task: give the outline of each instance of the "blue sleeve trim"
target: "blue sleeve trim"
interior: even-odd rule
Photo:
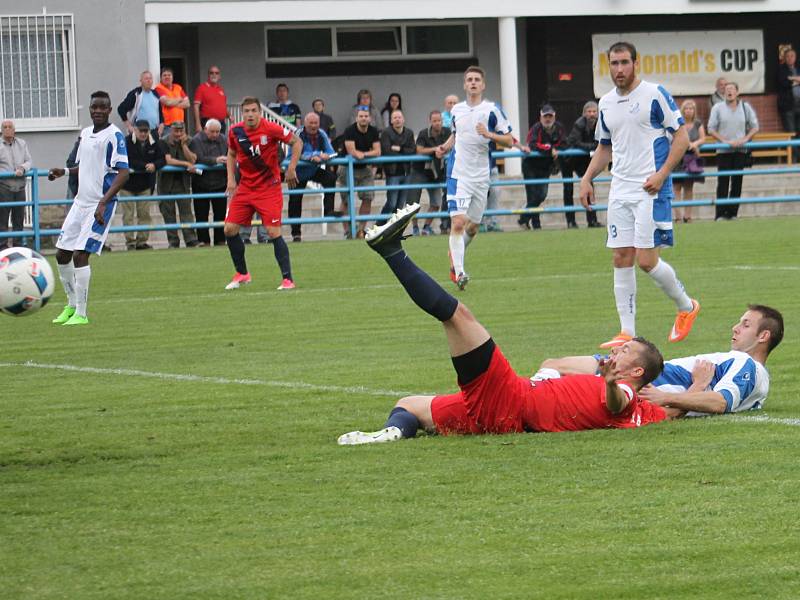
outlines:
[[[129,166],[127,162],[117,162],[114,166],[115,169],[129,169]]]
[[[663,86],[659,85],[658,88],[659,92],[663,95],[670,109],[674,111],[679,110],[674,100],[670,94]]]
[[[601,138],[599,141],[600,144],[610,146],[612,143],[610,139]]]
[[[733,399],[731,392],[728,390],[721,390],[720,392],[726,402],[725,413],[730,413],[732,409]]]

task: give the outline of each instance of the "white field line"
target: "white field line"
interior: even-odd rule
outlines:
[[[65,364],[50,364],[29,361],[25,362],[0,362],[0,368],[24,368],[54,370],[83,373],[114,375],[126,377],[138,377],[174,381],[228,385],[261,386],[288,389],[310,391],[359,394],[373,396],[398,398],[413,394],[406,391],[373,389],[362,386],[344,386],[311,384],[306,382],[271,380],[249,379],[236,379],[221,377],[214,377],[186,374],[155,372],[131,369],[120,369],[89,367]]]
[[[780,424],[790,426],[800,426],[800,418],[778,418],[765,415],[758,415],[744,416],[734,415],[728,419],[735,422],[742,422],[758,424],[766,423],[769,424]]]
[[[217,292],[203,294],[162,296],[132,297],[106,299],[94,297],[91,301],[95,304],[104,304],[154,302],[163,302],[182,298],[201,299],[212,299],[226,297],[233,298],[237,296],[236,292],[221,290]],[[489,277],[479,279],[484,282],[503,283],[525,281],[538,281],[586,278],[607,278],[611,276],[608,271],[602,270],[597,272],[587,273],[574,273],[502,277]],[[303,289],[302,285],[291,294],[360,292],[368,290],[393,289],[399,287],[397,283],[356,286],[320,287]],[[694,269],[690,267],[681,271],[725,271],[736,270],[759,271],[800,271],[800,267],[796,266],[740,265]],[[245,297],[271,295],[276,295],[276,291],[271,288],[265,290],[257,291],[248,291]]]

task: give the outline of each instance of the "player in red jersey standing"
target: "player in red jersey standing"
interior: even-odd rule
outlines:
[[[278,156],[278,144],[283,141],[292,147],[291,159],[285,174],[285,180],[290,189],[297,185],[296,166],[301,155],[302,145],[298,137],[287,129],[262,117],[260,101],[254,97],[245,97],[242,102],[243,121],[232,126],[228,136],[227,173],[227,195],[231,199],[225,219],[224,232],[236,273],[225,289],[235,289],[252,281],[246,265],[244,244],[239,235],[240,226],[250,226],[254,212],[259,214],[273,246],[275,258],[282,273],[282,282],[278,290],[295,289],[292,274],[288,247],[281,235],[281,219],[283,204],[283,197]],[[237,187],[235,176],[235,168],[238,161],[240,181]]]
[[[366,242],[383,257],[411,298],[419,307],[442,322],[447,338],[451,358],[458,377],[459,393],[441,396],[409,396],[398,401],[382,430],[368,433],[354,431],[338,437],[340,446],[394,441],[415,436],[419,428],[443,434],[497,434],[527,432],[551,432],[609,428],[634,428],[678,416],[680,411],[661,407],[639,398],[637,392],[656,377],[663,369],[663,359],[656,346],[642,338],[633,338],[601,366],[601,378],[594,375],[576,376],[533,383],[527,378],[516,374],[488,333],[467,308],[412,262],[401,246],[402,233],[408,223],[419,210],[419,204],[399,209],[385,225],[372,227],[367,233]]]

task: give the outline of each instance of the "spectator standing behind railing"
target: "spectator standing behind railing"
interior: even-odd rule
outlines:
[[[411,162],[411,171],[410,184],[431,184],[433,187],[423,188],[427,191],[429,202],[429,212],[435,212],[444,209],[442,205],[443,188],[438,185],[445,183],[446,175],[446,167],[444,163],[445,154],[438,148],[449,139],[452,132],[449,128],[443,126],[443,119],[441,111],[435,110],[429,114],[429,127],[420,131],[416,141],[416,153],[429,156],[431,160],[427,162]],[[410,204],[420,203],[422,189],[408,189],[407,202]],[[432,225],[433,219],[427,218],[421,231],[422,235],[433,235]],[[440,225],[440,232],[444,234],[449,232],[450,226],[449,219],[443,218]]]
[[[228,148],[225,136],[221,135],[223,128],[221,122],[214,118],[210,118],[205,123],[204,130],[197,133],[189,143],[190,150],[195,153],[197,164],[213,166],[226,164]],[[197,169],[192,178],[192,189],[194,193],[225,193],[227,185],[227,175],[225,169]],[[200,198],[193,198],[195,215],[198,222],[209,222],[210,209],[213,209],[213,221],[221,222],[225,219],[227,201],[226,196],[212,199]],[[214,245],[226,245],[223,227],[215,227],[213,238]],[[196,230],[199,241],[207,245],[211,244],[210,230],[204,227]]]
[[[162,147],[152,135],[148,121],[142,118],[136,122],[134,132],[126,137],[126,141],[129,167],[132,171],[120,192],[120,197],[144,197],[152,195],[155,185],[157,171],[166,165],[166,161]],[[147,226],[151,224],[151,202],[145,199],[140,201],[121,202],[123,213],[123,225],[128,226],[140,225]],[[147,250],[153,248],[148,243],[150,231],[125,231],[126,250]]]
[[[730,81],[725,88],[725,102],[717,104],[712,108],[708,124],[709,134],[722,143],[732,147],[717,149],[717,162],[718,170],[742,170],[747,164],[747,151],[744,147],[760,129],[755,110],[745,101],[740,101],[738,84]],[[742,175],[717,177],[717,200],[741,197]],[[730,220],[736,218],[738,214],[739,204],[716,205],[715,220]]]
[[[696,104],[694,100],[688,99],[681,104],[681,113],[687,126],[689,139],[689,146],[683,158],[674,169],[673,173],[683,173],[687,176],[683,178],[673,179],[673,184],[675,200],[693,201],[693,187],[695,183],[703,183],[706,179],[702,176],[703,170],[703,159],[699,155],[699,148],[704,142],[706,136],[705,129],[701,121],[696,118]],[[674,208],[674,220],[682,220],[685,224],[692,221],[692,206],[685,206],[681,215],[681,208]]]
[[[459,101],[459,97],[456,95],[447,95],[444,100],[444,106],[445,110],[442,113],[443,127],[450,129],[452,128],[452,116],[451,112],[453,108]]]
[[[118,106],[117,111],[123,124],[125,134],[133,134],[135,121],[146,120],[149,125],[150,132],[156,139],[161,135],[164,122],[164,115],[159,92],[153,88],[153,74],[149,71],[143,71],[140,76],[140,86],[132,89]]]
[[[182,87],[178,83],[174,83],[174,75],[172,69],[168,68],[163,68],[161,72],[161,77],[160,82],[155,88],[159,95],[159,101],[161,105],[163,114],[164,126],[160,131],[160,137],[165,137],[169,134],[169,130],[173,123],[178,122],[185,124],[186,120],[185,110],[190,107],[190,101]]]
[[[220,123],[221,133],[225,134],[225,123],[229,115],[227,107],[227,99],[224,87],[220,84],[221,72],[219,66],[213,65],[208,69],[208,80],[197,87],[194,94],[193,108],[195,131],[201,133],[209,119],[215,119]]]
[[[581,155],[566,157],[561,161],[562,175],[564,179],[571,178],[576,174],[580,177],[584,175],[591,159],[591,155],[599,144],[595,138],[595,132],[598,116],[598,104],[593,101],[588,101],[584,105],[581,117],[576,120],[567,138],[567,145],[569,149],[578,149],[586,151],[587,155]],[[573,206],[574,184],[564,182],[564,206]],[[594,228],[601,227],[595,211],[586,211],[587,227]]]
[[[12,120],[4,120],[1,125],[2,133],[2,142],[0,142],[0,173],[13,172],[16,177],[0,179],[0,202],[26,202],[25,185],[25,172],[31,168],[32,160],[26,142],[15,135],[15,126]],[[11,231],[22,231],[24,223],[25,206],[8,207],[3,205],[0,209],[0,231],[8,231],[9,215],[11,219]],[[0,238],[0,248],[14,246],[14,238]],[[22,243],[18,237],[15,243],[20,244]]]
[[[416,151],[413,131],[405,126],[404,116],[402,110],[396,109],[391,112],[390,122],[391,126],[383,131],[380,136],[381,150],[381,156],[405,156],[414,155]],[[410,162],[399,162],[397,163],[384,163],[383,168],[387,185],[407,185],[410,168]],[[403,189],[386,190],[386,201],[381,211],[382,214],[392,214],[397,209],[406,206],[407,190]]]
[[[297,190],[305,189],[309,181],[317,182],[325,188],[331,188],[336,187],[336,174],[326,169],[325,163],[335,154],[328,136],[321,128],[319,115],[315,112],[309,112],[304,119],[304,125],[296,132],[302,144],[301,160],[312,164],[302,164],[297,167]],[[300,218],[302,214],[302,206],[303,194],[289,195],[288,212],[289,218]],[[323,216],[330,216],[333,212],[335,197],[335,192],[325,192],[323,199]],[[293,242],[301,242],[301,224],[291,224],[291,230]]]
[[[289,123],[297,127],[301,126],[302,116],[300,107],[289,98],[289,87],[284,83],[279,83],[276,87],[275,91],[276,99],[268,104],[268,108],[280,116]]]
[[[537,152],[543,156],[523,158],[522,171],[525,179],[548,179],[558,158],[558,151],[566,148],[567,144],[565,131],[563,125],[556,120],[556,113],[551,105],[546,104],[541,108],[539,121],[532,126],[528,133],[526,144],[530,151]],[[538,183],[536,184],[525,184],[526,200],[526,208],[534,208],[540,206],[547,197],[548,189],[548,183]],[[536,213],[522,214],[518,221],[519,225],[526,229],[541,229],[540,216]],[[574,214],[567,212],[566,216],[568,228],[577,227]]]
[[[323,99],[317,98],[312,102],[312,110],[318,115],[320,124],[319,125],[319,129],[326,133],[326,134],[331,141],[335,139],[337,133],[336,126],[332,117],[325,112],[326,105]]]
[[[781,117],[784,131],[794,134],[796,140],[800,134],[800,70],[797,64],[797,54],[795,50],[790,48],[785,51],[783,57],[783,63],[779,64],[777,74],[778,96],[778,107]],[[793,147],[795,160],[800,160],[800,147]]]
[[[715,83],[715,90],[712,94],[709,99],[709,107],[712,108],[717,104],[725,102],[725,88],[728,83],[727,79],[723,77],[719,77]]]
[[[390,94],[384,106],[381,110],[381,116],[382,130],[391,127],[391,114],[396,110],[402,110],[402,99],[399,93],[394,92]]]
[[[368,124],[376,129],[380,133],[383,128],[383,122],[377,107],[374,106],[372,93],[367,89],[360,89],[357,95],[357,103],[353,105],[349,122],[351,125],[357,122],[358,113],[364,106],[368,107],[370,118]]]
[[[358,106],[356,122],[348,127],[343,134],[345,150],[347,154],[358,160],[377,157],[381,155],[380,137],[377,129],[370,124],[371,113],[368,105]],[[364,164],[355,164],[353,168],[354,182],[355,187],[369,187],[374,186],[374,169],[372,165]],[[359,215],[370,214],[372,201],[374,197],[374,191],[361,191],[356,194],[361,201]],[[348,168],[344,167],[339,169],[337,187],[347,187]],[[348,192],[341,192],[341,213],[348,212],[349,198]],[[366,221],[358,221],[358,238],[363,238],[366,225]],[[343,223],[345,238],[349,239],[351,235],[349,224]]]
[[[173,121],[168,136],[160,141],[167,165],[185,168],[179,172],[163,171],[159,174],[158,183],[158,195],[186,195],[190,193],[190,174],[196,173],[195,165],[196,156],[189,147],[189,141],[183,121]],[[192,202],[188,197],[174,200],[161,200],[158,205],[165,224],[174,224],[178,215],[181,223],[194,223],[195,219],[192,210]],[[186,247],[193,247],[201,245],[194,229],[185,228],[181,230]],[[166,231],[170,249],[180,247],[180,239],[177,230],[171,229]],[[176,203],[178,212],[176,216]]]

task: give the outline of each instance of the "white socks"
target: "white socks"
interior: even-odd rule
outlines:
[[[464,235],[454,234],[449,235],[449,244],[451,259],[456,275],[461,275],[464,271],[464,257],[466,245],[465,246]]]
[[[86,317],[86,313],[88,298],[89,283],[91,276],[91,266],[87,266],[79,268],[74,268],[76,310],[76,314],[82,317]]]
[[[619,315],[621,332],[635,337],[636,295],[637,289],[635,267],[618,268],[614,267],[614,293],[618,315]]]
[[[687,312],[693,309],[692,301],[686,293],[682,284],[677,278],[676,274],[673,268],[663,260],[659,259],[659,261],[653,269],[648,273],[652,278],[658,287],[669,297],[674,301],[679,311]]]
[[[58,264],[57,266],[60,278],[65,292],[67,296],[67,304],[72,307],[76,307],[75,280],[75,274],[72,260],[67,264]]]
[[[463,236],[465,250],[467,249],[466,248],[471,242],[474,238],[477,233],[473,235],[469,234],[467,230],[465,229]]]

